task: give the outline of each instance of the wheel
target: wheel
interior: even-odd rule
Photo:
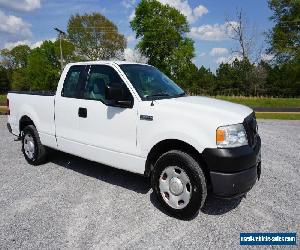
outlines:
[[[28,127],[27,125],[23,131],[22,142],[22,151],[27,162],[33,165],[38,165],[44,162],[46,157],[46,149],[42,144],[39,137],[38,133],[36,129],[33,125],[29,125]]]
[[[206,199],[207,193],[206,179],[199,163],[188,154],[178,150],[172,150],[162,155],[155,164],[151,179],[152,188],[163,208],[171,215],[180,218],[189,218],[196,214],[203,205]]]

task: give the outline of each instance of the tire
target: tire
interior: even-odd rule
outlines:
[[[30,125],[29,125],[24,128],[23,132],[22,141],[22,151],[25,158],[28,163],[32,165],[39,165],[41,164],[45,161],[46,157],[46,150],[45,146],[42,145],[38,132],[35,127],[36,126]]]
[[[151,182],[152,188],[161,206],[171,215],[177,218],[184,219],[188,219],[194,216],[204,204],[207,196],[207,186],[205,177],[201,167],[197,161],[187,153],[177,150],[172,150],[165,153],[159,158],[155,164],[153,172],[152,171]]]

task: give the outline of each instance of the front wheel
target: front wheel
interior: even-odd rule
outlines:
[[[22,151],[27,162],[33,165],[38,165],[44,162],[46,157],[46,150],[45,146],[43,146],[40,140],[38,132],[35,127],[36,126],[30,125],[29,125],[24,128],[23,132],[22,141]]]
[[[177,150],[172,150],[162,155],[156,163],[152,175],[152,187],[161,205],[172,215],[179,218],[189,218],[196,214],[203,205],[206,199],[207,194],[206,179],[199,163],[187,153]]]

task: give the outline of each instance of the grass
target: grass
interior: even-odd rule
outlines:
[[[270,119],[287,120],[300,120],[300,113],[292,113],[274,112],[271,113],[267,112],[256,112],[256,117],[259,119]]]
[[[0,106],[6,106],[6,95],[0,95]]]
[[[216,98],[229,101],[236,103],[243,104],[247,106],[254,107],[277,108],[291,108],[300,107],[300,98],[282,98],[262,97],[252,97],[232,96],[216,96]]]
[[[5,107],[0,107],[0,115],[5,115],[7,110],[7,108]]]

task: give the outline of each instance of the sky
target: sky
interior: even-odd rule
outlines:
[[[135,53],[134,49],[137,42],[135,34],[130,27],[130,21],[134,16],[134,10],[140,0],[0,0],[0,49],[7,48],[11,48],[19,44],[27,44],[33,48],[38,46],[45,40],[52,40],[56,38],[57,34],[54,28],[57,27],[62,30],[66,31],[68,21],[71,15],[77,13],[81,14],[95,12],[99,12],[114,22],[117,26],[120,33],[124,34],[127,40],[127,48],[125,54],[130,56]],[[273,14],[268,7],[267,0],[158,0],[163,4],[168,4],[174,7],[187,17],[190,27],[190,33],[186,35],[193,39],[195,43],[195,57],[193,60],[196,65],[200,67],[202,65],[210,69],[214,72],[220,63],[229,61],[236,56],[230,52],[237,48],[237,44],[228,37],[231,31],[228,27],[228,22],[234,23],[235,17],[238,10],[242,9],[247,21],[246,31],[255,34],[257,47],[262,48],[266,48],[265,37],[264,33],[268,31],[274,24],[268,18]],[[267,55],[262,51],[261,55],[262,59],[267,60],[271,58],[271,55]]]

